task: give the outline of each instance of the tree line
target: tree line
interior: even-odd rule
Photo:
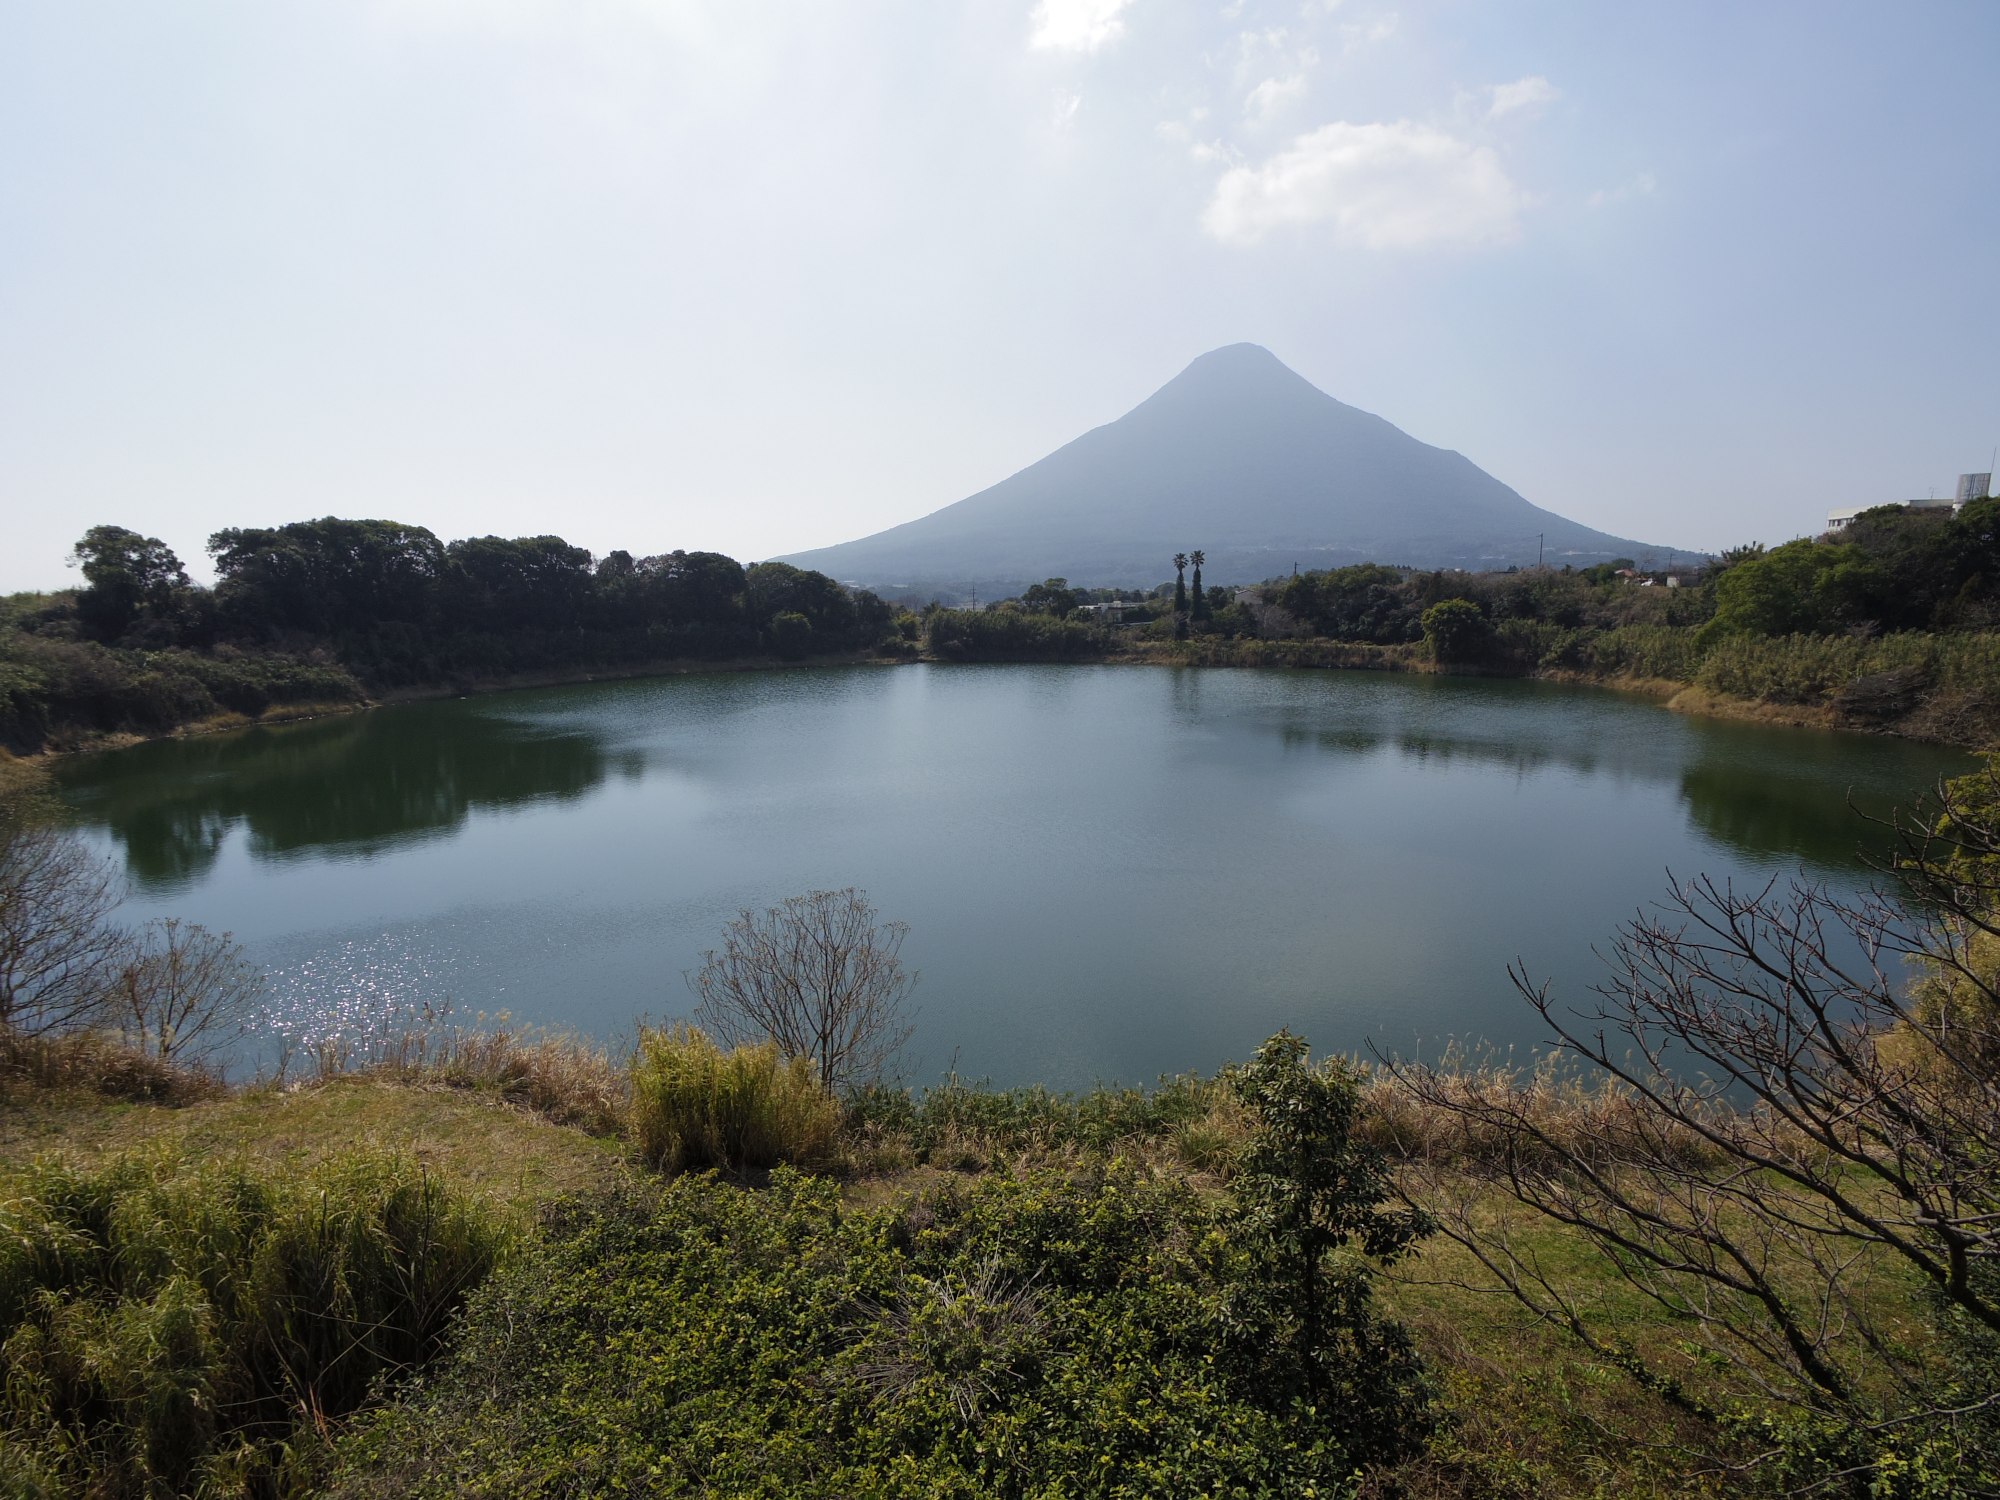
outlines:
[[[269,527],[223,529],[206,543],[218,578],[212,590],[191,584],[179,558],[165,543],[118,526],[93,526],[73,549],[85,583],[75,598],[75,618],[88,638],[105,644],[159,647],[333,648],[340,660],[375,685],[403,685],[468,673],[497,673],[555,666],[770,654],[789,659],[867,648],[887,632],[895,611],[872,593],[849,590],[825,575],[775,561],[746,566],[720,553],[681,550],[642,557],[619,549],[600,557],[557,536],[441,540],[428,529],[395,521],[325,518]]]

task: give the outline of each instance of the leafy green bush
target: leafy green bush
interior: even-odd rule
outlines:
[[[1366,1357],[1396,1340],[1367,1312],[1314,1361],[1354,1361],[1316,1403],[1295,1341],[1273,1344],[1258,1316],[1273,1261],[1235,1233],[1228,1213],[1186,1188],[1115,1164],[1077,1173],[948,1180],[923,1197],[866,1213],[844,1212],[835,1185],[780,1170],[767,1192],[747,1193],[703,1177],[574,1209],[549,1226],[544,1246],[499,1275],[477,1298],[450,1366],[407,1406],[383,1412],[348,1442],[337,1496],[542,1496],[588,1494],[850,1496],[1349,1495],[1363,1467],[1407,1455],[1423,1442],[1429,1418],[1412,1360]]]
[[[826,1158],[841,1121],[838,1103],[822,1088],[810,1059],[782,1057],[775,1043],[736,1047],[726,1052],[695,1028],[643,1029],[631,1064],[632,1136],[647,1162],[667,1172],[720,1168],[738,1172],[772,1167],[782,1162],[808,1165]]]
[[[931,615],[926,640],[932,653],[945,659],[959,661],[1070,661],[1099,657],[1110,651],[1111,635],[1104,627],[1083,620],[1020,612],[1011,608],[985,611],[941,610]]]
[[[212,654],[180,649],[148,651],[0,631],[0,743],[34,751],[50,740],[64,746],[97,734],[158,734],[229,711],[254,716],[278,705],[363,702],[360,683],[343,667],[277,654],[247,654],[224,649]]]
[[[1476,604],[1462,598],[1452,598],[1433,604],[1423,612],[1420,622],[1424,641],[1433,660],[1439,663],[1459,664],[1476,662],[1485,655],[1491,643],[1491,632],[1488,622]]]
[[[384,1378],[420,1367],[437,1351],[449,1320],[501,1258],[507,1235],[483,1213],[406,1160],[367,1156],[339,1159],[304,1178],[265,1178],[236,1166],[190,1166],[162,1156],[140,1156],[90,1171],[45,1160],[12,1184],[0,1209],[0,1450],[12,1451],[16,1485],[43,1484],[53,1493],[124,1495],[282,1493],[309,1478],[321,1424],[356,1412]]]
[[[855,1091],[846,1101],[846,1125],[851,1134],[900,1137],[920,1159],[945,1166],[967,1158],[1071,1147],[1110,1152],[1137,1140],[1167,1138],[1205,1117],[1228,1083],[1186,1075],[1162,1079],[1154,1089],[1102,1086],[1081,1094],[1052,1092],[1039,1086],[999,1090],[955,1079],[918,1093],[882,1086]]]

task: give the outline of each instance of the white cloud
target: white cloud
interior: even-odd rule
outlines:
[[[1521,111],[1536,112],[1561,97],[1560,93],[1546,78],[1539,76],[1528,76],[1514,82],[1493,86],[1488,116],[1495,119]]]
[[[1255,125],[1265,125],[1303,98],[1307,82],[1305,75],[1301,73],[1285,78],[1267,78],[1250,91],[1245,103],[1245,119]]]
[[[1615,188],[1594,190],[1586,200],[1590,207],[1600,207],[1651,195],[1657,190],[1657,180],[1651,172],[1642,172]]]
[[[1118,39],[1126,29],[1122,14],[1133,0],[1039,0],[1032,13],[1030,43],[1035,49],[1091,53]]]
[[[1343,55],[1351,55],[1365,48],[1385,42],[1398,32],[1399,17],[1392,11],[1380,15],[1371,20],[1345,23],[1339,28]]]
[[[1336,121],[1300,137],[1259,166],[1236,166],[1222,175],[1202,219],[1205,229],[1216,239],[1232,245],[1252,245],[1280,228],[1327,223],[1339,242],[1380,250],[1498,243],[1516,238],[1523,194],[1508,177],[1496,152],[1413,122],[1355,124]]]

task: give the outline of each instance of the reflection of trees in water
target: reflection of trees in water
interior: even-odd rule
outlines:
[[[1354,725],[1326,728],[1310,728],[1290,723],[1279,726],[1280,742],[1288,749],[1311,747],[1343,754],[1367,754],[1387,745],[1413,761],[1448,765],[1456,761],[1499,767],[1522,774],[1553,763],[1586,773],[1598,770],[1601,757],[1589,748],[1565,745],[1558,741],[1502,741],[1485,738],[1453,736],[1436,732],[1390,732]],[[1657,768],[1663,780],[1666,767]]]
[[[1721,724],[1695,724],[1690,735],[1591,735],[1531,734],[1512,739],[1356,722],[1327,727],[1288,719],[1276,727],[1285,748],[1355,756],[1389,748],[1416,764],[1443,767],[1459,763],[1526,774],[1548,768],[1648,782],[1677,789],[1696,828],[1709,839],[1759,860],[1777,859],[1822,868],[1854,869],[1864,852],[1886,853],[1889,841],[1866,818],[1882,818],[1934,787],[1940,776],[1962,774],[1961,756],[1932,747]]]
[[[1887,854],[1891,840],[1856,813],[1885,816],[1895,804],[1908,804],[1923,787],[1914,785],[1902,797],[1856,790],[1853,810],[1845,804],[1842,785],[1780,772],[1763,773],[1733,762],[1725,764],[1697,763],[1682,775],[1679,789],[1697,827],[1709,837],[1733,849],[1762,858],[1775,856],[1817,867],[1855,868],[1864,853]]]
[[[579,797],[603,781],[611,764],[599,737],[571,729],[556,733],[454,707],[354,714],[329,721],[149,745],[66,766],[63,787],[87,825],[102,827],[123,845],[131,878],[144,890],[171,889],[207,871],[232,826],[246,825],[255,858],[276,860],[329,849],[374,851],[418,841],[461,825],[473,808],[503,808]]]

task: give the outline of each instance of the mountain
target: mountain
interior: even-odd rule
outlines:
[[[1171,575],[1173,553],[1201,547],[1211,583],[1250,583],[1301,568],[1324,568],[1362,561],[1481,570],[1536,562],[1538,532],[1549,563],[1586,565],[1617,557],[1666,559],[1669,549],[1608,535],[1541,509],[1458,453],[1419,442],[1388,422],[1324,394],[1260,346],[1245,343],[1205,353],[1131,412],[1082,436],[996,485],[919,519],[850,542],[786,556],[783,560],[864,585],[1018,584],[1058,575],[1079,586],[1149,586]]]

